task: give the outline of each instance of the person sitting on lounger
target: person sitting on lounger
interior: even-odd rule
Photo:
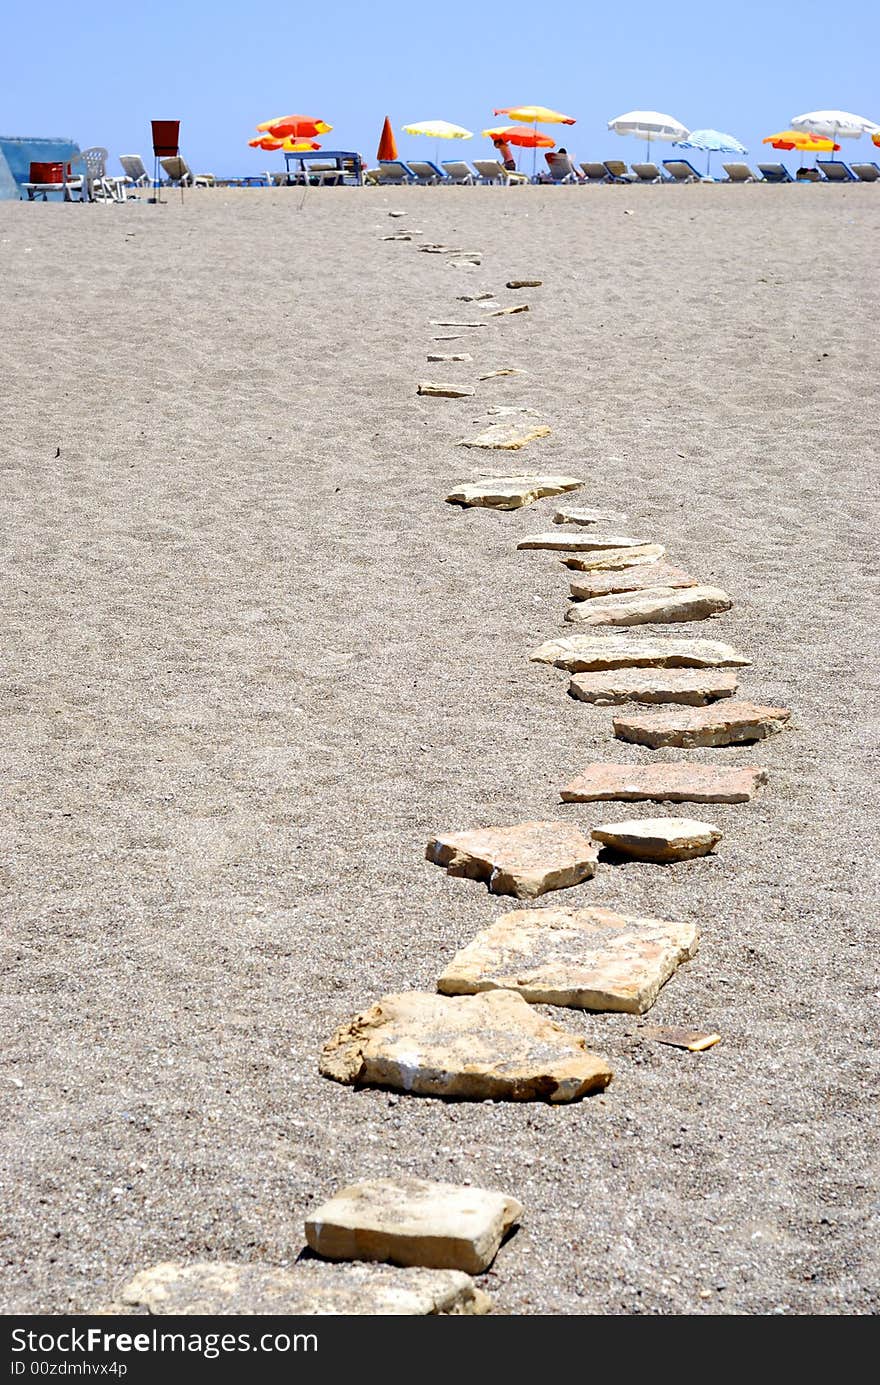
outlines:
[[[516,163],[509,144],[505,139],[500,136],[493,137],[493,144],[497,152],[499,160],[508,172],[516,171]]]
[[[575,166],[572,158],[568,153],[566,149],[561,147],[558,151],[549,150],[545,156],[549,171],[549,181],[558,182],[568,179],[581,181],[584,176]],[[542,181],[547,181],[547,175],[542,175]]]

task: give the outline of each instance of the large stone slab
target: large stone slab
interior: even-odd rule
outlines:
[[[474,396],[476,392],[474,387],[441,382],[420,381],[417,386],[417,393],[421,396],[451,398],[455,399]]]
[[[560,560],[564,565],[574,570],[587,572],[623,569],[656,563],[665,556],[665,546],[658,544],[642,544],[629,548],[616,548],[603,551],[585,552],[567,555]]]
[[[525,537],[517,543],[517,549],[545,549],[555,551],[588,552],[612,549],[639,548],[645,546],[645,541],[620,535],[600,534],[589,531],[565,531],[559,530]]]
[[[387,1262],[401,1266],[463,1271],[476,1276],[490,1266],[506,1233],[521,1219],[522,1204],[499,1191],[403,1177],[366,1181],[346,1187],[316,1209],[305,1222],[307,1244],[317,1254],[330,1260],[359,1260]]]
[[[730,597],[722,589],[705,586],[699,586],[682,590],[658,587],[641,591],[596,597],[571,604],[565,612],[566,622],[600,626],[627,626],[641,624],[675,623],[702,620],[729,609],[732,605]]]
[[[677,818],[631,819],[630,820],[601,824],[593,829],[592,835],[594,840],[632,858],[654,862],[666,862],[690,859],[709,854],[721,838],[723,833],[717,826],[697,820]]]
[[[669,703],[703,705],[720,698],[733,696],[737,689],[737,675],[729,670],[633,669],[574,674],[569,685],[569,693],[576,699],[602,705],[611,705],[633,701],[643,703]]]
[[[138,1272],[121,1291],[122,1304],[156,1315],[254,1316],[483,1314],[490,1311],[490,1300],[463,1271],[402,1268],[362,1264],[342,1266],[312,1262],[285,1269],[218,1261],[183,1263],[164,1262]]]
[[[550,426],[531,425],[524,423],[499,423],[491,425],[470,439],[461,439],[458,445],[470,448],[481,448],[493,450],[518,450],[529,442],[551,434]]]
[[[471,996],[448,997],[419,991],[390,995],[342,1026],[331,1036],[322,1053],[319,1066],[321,1074],[344,1084],[389,1087],[409,1093],[449,1098],[568,1102],[606,1087],[613,1073],[604,1059],[589,1050],[584,1040],[544,1018],[517,994],[498,990]]]
[[[717,767],[687,762],[655,762],[639,765],[630,765],[596,762],[589,765],[559,792],[563,802],[635,801],[718,803],[736,803],[749,801],[767,781],[766,768]]]
[[[661,586],[668,588],[679,589],[698,586],[698,581],[681,569],[665,562],[658,562],[616,570],[581,573],[570,580],[571,595],[577,600],[586,600],[594,597],[641,590]]]
[[[520,475],[507,477],[483,479],[460,485],[446,496],[447,502],[467,506],[480,506],[508,510],[524,507],[545,496],[559,494],[584,484],[580,479],[561,475]]]
[[[625,523],[628,517],[626,513],[593,507],[577,506],[579,507],[565,507],[556,511],[553,516],[553,523],[558,524],[592,525],[599,523],[611,523],[616,524]]]
[[[704,668],[748,665],[750,661],[731,646],[720,641],[660,636],[653,638],[630,634],[592,635],[585,634],[558,638],[546,642],[529,655],[532,661],[549,663],[573,673],[597,670],[633,667],[681,667]]]
[[[435,836],[428,842],[425,859],[446,868],[448,875],[487,882],[490,892],[529,899],[553,890],[572,887],[592,877],[595,870],[596,853],[590,842],[574,824],[557,821],[530,821],[508,827],[491,827]]]
[[[529,1002],[592,1010],[642,1013],[652,1006],[660,989],[680,963],[695,955],[700,935],[694,924],[625,916],[604,908],[576,909],[552,907],[509,912],[478,934],[466,947],[459,951],[438,980],[438,989],[446,995],[472,994],[494,989],[513,990]]]
[[[615,717],[613,724],[615,735],[623,740],[656,748],[667,746],[687,748],[696,747],[716,747],[758,741],[782,730],[792,714],[787,708],[759,705],[743,701],[727,701],[704,708],[679,708],[647,713]]]

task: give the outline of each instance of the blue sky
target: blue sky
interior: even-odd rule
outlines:
[[[281,156],[250,151],[246,142],[258,120],[293,112],[321,116],[335,127],[324,146],[358,150],[373,163],[383,118],[391,115],[402,155],[434,157],[434,143],[399,134],[402,124],[426,118],[444,118],[476,131],[475,140],[441,146],[441,158],[490,153],[478,131],[493,123],[493,106],[546,104],[578,118],[560,140],[580,158],[642,157],[644,147],[606,131],[607,119],[635,107],[669,112],[691,128],[709,126],[735,134],[757,158],[761,138],[803,111],[834,106],[880,121],[880,8],[861,0],[841,6],[789,0],[690,5],[670,14],[670,5],[631,0],[621,3],[483,3],[353,2],[257,7],[225,0],[154,0],[150,5],[88,0],[43,0],[39,6],[20,5],[4,22],[8,60],[0,93],[0,133],[11,135],[70,135],[82,145],[106,145],[112,154],[150,151],[149,118],[181,117],[181,150],[197,170],[231,175],[282,166]],[[872,146],[865,140],[844,142],[843,157],[871,157]]]

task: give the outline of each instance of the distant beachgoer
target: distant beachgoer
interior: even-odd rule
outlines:
[[[509,144],[504,138],[499,136],[493,138],[493,144],[506,171],[516,171],[516,163]]]
[[[548,165],[550,181],[558,182],[570,177],[580,181],[584,176],[574,165],[572,158],[563,146],[556,150],[550,150],[544,155]]]

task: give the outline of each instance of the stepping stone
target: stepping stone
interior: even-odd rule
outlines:
[[[627,513],[588,507],[577,507],[575,508],[564,508],[556,511],[553,516],[553,523],[558,524],[569,524],[588,525],[598,523],[625,523],[627,519]]]
[[[480,376],[479,379],[481,382],[500,377],[516,375],[522,375],[528,373],[520,368],[504,368],[492,371]]]
[[[146,1309],[150,1315],[182,1315],[229,1316],[485,1314],[490,1311],[490,1300],[465,1272],[398,1268],[381,1265],[330,1265],[317,1262],[297,1264],[292,1270],[218,1261],[183,1264],[166,1262],[138,1272],[121,1291],[122,1305]]]
[[[559,494],[584,484],[579,479],[565,476],[541,475],[527,475],[478,480],[472,483],[463,484],[446,496],[447,502],[467,506],[480,506],[508,510],[519,509],[545,496]]]
[[[635,1037],[695,1052],[702,1052],[712,1047],[720,1041],[721,1037],[720,1033],[693,1030],[674,1026],[664,1027],[642,1026],[636,1032]]]
[[[589,765],[559,792],[562,802],[637,801],[717,803],[748,802],[767,781],[767,770],[763,768],[716,767],[687,762],[664,762],[639,765],[626,765],[603,762],[596,762]]]
[[[433,340],[438,341],[454,341],[462,339],[460,334],[442,334],[434,337]]]
[[[518,289],[540,287],[542,286],[542,281],[537,279],[513,279],[506,282],[507,289]]]
[[[521,1220],[522,1204],[500,1192],[421,1179],[400,1177],[367,1181],[346,1187],[316,1209],[304,1224],[309,1249],[327,1259],[389,1262],[400,1266],[463,1271],[473,1276],[484,1272],[492,1262],[506,1233]]]
[[[459,248],[451,247],[438,243],[427,243],[418,248],[422,253],[436,254],[461,255],[472,252],[465,252]]]
[[[571,579],[570,586],[571,595],[576,599],[585,600],[598,596],[631,591],[645,590],[657,586],[676,589],[699,586],[699,582],[680,569],[661,561],[616,571],[587,573]]]
[[[605,1060],[589,1050],[585,1041],[540,1015],[518,995],[503,991],[493,991],[471,996],[447,997],[422,991],[389,995],[339,1028],[324,1047],[319,1064],[321,1074],[347,1085],[388,1087],[413,1094],[481,1100],[546,1100],[553,1103],[573,1101],[607,1086],[613,1075]]]
[[[411,241],[412,237],[410,233],[400,233],[391,235],[383,236],[382,240],[387,242],[390,241]]]
[[[469,363],[473,361],[473,357],[470,353],[427,353],[427,361],[430,363]]]
[[[592,830],[592,837],[596,841],[634,859],[656,862],[665,862],[690,859],[709,854],[721,839],[722,831],[713,824],[681,818],[655,818],[651,819],[637,819],[599,825]]]
[[[470,270],[478,267],[482,264],[480,258],[475,257],[470,259],[450,259],[447,264],[456,269],[463,269]]]
[[[656,748],[667,746],[687,748],[724,746],[758,741],[782,730],[792,714],[782,707],[763,706],[743,701],[726,701],[703,708],[681,708],[617,717],[613,720],[614,733],[619,739]]]
[[[484,322],[462,321],[448,321],[430,320],[429,325],[436,327],[473,328],[484,328],[488,325]]]
[[[579,909],[549,908],[511,911],[480,932],[471,943],[458,952],[438,981],[439,992],[450,995],[471,994],[497,989],[516,992],[528,1002],[591,1010],[642,1013],[652,1007],[659,991],[680,964],[695,955],[700,937],[695,924],[624,916],[604,908]]]
[[[490,827],[432,837],[426,848],[426,860],[446,868],[448,875],[487,882],[490,892],[529,899],[553,890],[572,887],[592,877],[595,871],[596,852],[590,842],[574,824],[557,821],[530,821],[508,827]]]
[[[452,398],[459,398],[475,396],[475,388],[471,386],[457,385],[446,383],[439,383],[423,381],[418,383],[417,394],[421,396]]]
[[[652,638],[629,634],[578,635],[550,640],[530,654],[531,661],[549,663],[573,673],[632,667],[680,667],[705,668],[746,666],[752,662],[730,646],[720,641],[662,636]],[[660,717],[668,713],[652,714]]]
[[[387,213],[390,218],[402,218],[407,214],[401,211],[391,211],[391,210]]]
[[[481,292],[481,293],[469,295],[461,295],[456,297],[456,301],[467,302],[482,302],[494,300],[495,295],[490,292]]]
[[[564,565],[572,569],[589,572],[621,569],[655,563],[664,557],[666,550],[661,544],[643,544],[629,548],[617,548],[604,551],[589,552],[563,557],[561,560]]]
[[[737,690],[737,674],[727,670],[710,671],[686,669],[637,669],[575,674],[571,680],[568,691],[575,699],[602,705],[613,705],[632,701],[644,703],[674,703],[694,705],[704,705],[720,698],[733,696]]]
[[[517,545],[517,549],[545,549],[557,551],[587,552],[598,550],[645,547],[645,541],[618,535],[608,535],[578,532],[567,532],[557,531],[525,537]]]
[[[494,310],[487,314],[492,317],[517,314],[531,311],[528,304],[520,304],[518,305],[512,305]]]
[[[505,417],[527,416],[540,417],[539,412],[531,408],[524,406],[500,405],[490,405],[486,411],[486,415]]]
[[[565,621],[599,625],[625,626],[639,624],[670,623],[701,620],[731,608],[732,602],[727,593],[721,589],[707,586],[698,586],[682,590],[662,587],[649,588],[641,591],[596,597],[572,604],[565,614]]]
[[[493,450],[518,450],[532,441],[551,434],[551,429],[547,426],[506,423],[496,423],[483,430],[473,438],[460,440],[458,445],[470,448],[481,448]]]

